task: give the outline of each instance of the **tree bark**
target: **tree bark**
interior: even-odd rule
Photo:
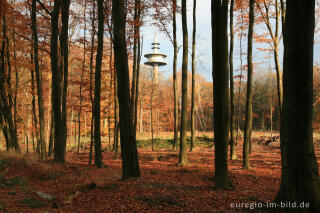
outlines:
[[[102,157],[101,146],[101,139],[100,124],[101,126],[100,117],[100,104],[101,82],[101,68],[102,64],[103,48],[104,23],[104,13],[103,0],[97,0],[98,12],[98,42],[96,58],[95,80],[94,101],[94,133],[95,161],[95,165],[99,168],[103,167]]]
[[[44,106],[42,88],[42,82],[40,70],[39,66],[39,62],[38,41],[37,25],[36,12],[36,0],[32,0],[32,17],[31,15],[32,21],[32,26],[33,40],[34,60],[35,69],[37,86],[38,102],[39,119],[40,127],[40,138],[39,140],[41,148],[41,159],[45,159],[46,157],[46,152],[45,131],[45,125],[44,110]]]
[[[240,30],[239,42],[240,58],[240,74],[239,85],[238,94],[237,111],[237,118],[238,116],[237,123],[237,129],[236,140],[236,144],[237,146],[238,142],[240,134],[240,105],[241,91],[242,81],[243,67],[243,63],[242,54],[243,56],[242,47],[242,42],[243,32],[242,28]],[[244,13],[242,9],[241,10],[241,19],[242,25],[241,27],[243,26],[244,17]]]
[[[48,156],[50,156],[53,154],[54,146],[53,148],[54,138],[55,127],[54,120],[54,113],[55,112],[51,111],[51,123],[50,132],[49,145]],[[52,97],[51,98],[52,100]]]
[[[60,72],[63,78],[63,81],[61,81],[62,87],[61,86],[62,96],[62,102],[61,106],[62,110],[61,115],[61,131],[63,135],[63,141],[64,156],[66,153],[67,131],[67,99],[68,77],[68,59],[69,51],[68,42],[69,34],[68,36],[69,20],[69,14],[70,0],[64,0],[62,1],[61,2],[61,16],[62,24],[60,36],[60,54],[61,58],[60,63]],[[56,127],[57,129],[57,124]]]
[[[58,26],[59,18],[59,13],[61,4],[61,0],[54,0],[54,6],[53,10],[51,14],[51,42],[50,48],[52,79],[52,96],[53,94],[52,102],[52,106],[54,114],[55,129],[54,140],[54,160],[60,162],[64,162],[64,154],[63,133],[61,127],[61,109],[60,111],[61,103],[61,91],[60,86],[61,78],[58,63],[58,38],[59,30]]]
[[[10,77],[11,73],[10,61],[9,46],[10,45],[8,36],[7,35],[6,13],[4,12],[0,16],[2,20],[2,43],[0,55],[1,60],[0,71],[0,125],[6,141],[6,147],[8,151],[13,149],[18,152],[20,152],[20,148],[18,142],[17,135],[17,131],[14,119],[14,115],[12,113],[12,108],[14,107],[12,102],[11,85]],[[6,4],[0,4],[0,10],[2,11],[6,11]]]
[[[173,68],[173,78],[174,106],[174,149],[177,150],[178,146],[178,119],[179,117],[178,106],[177,81],[177,56],[178,52],[177,41],[177,37],[176,33],[177,29],[176,24],[176,14],[177,4],[176,0],[173,0],[173,10],[172,8],[173,16],[173,45],[174,49]]]
[[[254,22],[254,10],[255,0],[250,0],[249,19],[248,39],[247,60],[248,68],[247,89],[246,110],[245,128],[244,133],[243,155],[243,169],[250,169],[249,159],[250,147],[251,140],[252,122],[252,77],[253,73],[252,54],[253,34]]]
[[[231,183],[229,179],[227,159],[228,157],[229,127],[230,123],[229,116],[230,111],[229,98],[229,89],[228,85],[229,81],[228,76],[229,76],[228,61],[228,36],[227,32],[228,24],[228,0],[211,0],[212,42],[212,60],[213,64],[212,71],[214,88],[214,123],[215,157],[215,189],[225,189],[230,187]]]
[[[95,39],[96,32],[95,23],[95,19],[96,17],[95,12],[96,8],[95,4],[95,0],[92,2],[93,4],[91,20],[92,30],[91,37],[91,41],[90,60],[90,96],[91,106],[91,110],[92,116],[91,114],[90,139],[89,157],[89,161],[88,163],[90,167],[91,165],[92,158],[92,154],[94,139],[94,107],[93,88],[93,59],[94,55]]]
[[[112,0],[112,12],[114,24],[114,44],[115,66],[117,71],[118,91],[119,108],[120,126],[121,151],[122,161],[122,178],[125,179],[132,177],[139,177],[140,175],[137,147],[133,135],[133,125],[132,118],[130,115],[130,98],[129,77],[128,56],[127,52],[125,31],[126,25],[125,9],[124,4],[124,0]]]
[[[281,139],[281,159],[282,163],[281,174],[281,182],[276,201],[294,201],[298,203],[304,202],[310,204],[310,208],[300,209],[287,209],[293,212],[320,212],[320,185],[318,171],[318,166],[314,150],[312,127],[313,101],[313,64],[315,17],[315,0],[305,1],[294,0],[286,2],[286,20],[284,30],[284,69],[283,73],[284,87],[284,96],[282,109],[280,135]]]
[[[187,19],[187,15],[186,0],[182,0],[182,20],[183,42],[183,49],[182,70],[182,81],[181,79],[182,84],[181,89],[182,87],[182,97],[181,118],[180,140],[179,161],[179,165],[183,166],[187,164],[188,164],[187,154],[186,149],[186,144],[187,136],[186,138],[187,128],[187,115],[188,93],[188,42],[188,38]]]
[[[134,140],[136,140],[137,122],[137,106],[139,91],[139,85],[140,65],[141,58],[140,45],[140,25],[141,5],[140,0],[135,0],[135,5],[134,20],[135,24],[134,29],[134,45],[133,49],[134,53],[133,72],[133,76],[131,92],[131,104],[132,108],[133,124],[133,132]]]
[[[193,3],[193,25],[192,44],[192,87],[191,106],[191,140],[190,151],[192,151],[194,147],[195,141],[195,68],[196,70],[195,65],[196,38],[196,0],[194,0]]]
[[[34,127],[35,130],[33,135],[34,136],[34,134],[37,141],[37,145],[39,140],[38,137],[38,121],[36,113],[36,101],[35,88],[34,69],[31,69],[31,83],[32,101],[32,110],[33,118],[32,116],[33,121],[32,123]],[[33,63],[34,59],[34,57],[32,53],[31,54],[31,63]],[[35,151],[39,154],[40,152],[38,144],[37,147]],[[34,138],[33,136],[32,138],[33,143],[34,145]]]
[[[231,0],[230,11],[230,49],[229,58],[230,86],[230,158],[231,160],[235,160],[237,158],[235,150],[235,145],[236,147],[234,135],[235,127],[235,110],[234,108],[235,104],[234,87],[233,60],[234,39],[233,17],[234,4],[234,0]]]
[[[85,70],[86,54],[86,16],[86,11],[87,5],[86,7],[86,2],[84,2],[84,10],[83,14],[84,20],[84,27],[83,34],[84,38],[83,45],[83,55],[82,68],[80,84],[79,89],[79,104],[78,121],[78,139],[77,154],[77,158],[79,155],[80,150],[81,134],[81,122],[82,104],[82,87],[84,75]]]

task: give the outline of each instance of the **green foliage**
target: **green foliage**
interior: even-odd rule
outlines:
[[[24,189],[29,185],[28,179],[27,181],[25,178],[16,177],[12,177],[14,178],[5,179],[7,178],[0,178],[0,186],[3,188],[7,188],[15,186],[19,186]]]
[[[174,143],[174,139],[172,138],[154,138],[154,148],[157,149],[172,149]],[[203,134],[205,135],[196,137],[196,141],[195,146],[197,146],[204,147],[213,145],[213,138],[210,137],[210,136]],[[152,143],[151,139],[139,139],[141,140],[137,140],[137,147],[140,148],[151,148],[152,144]],[[190,145],[191,141],[191,137],[187,137],[187,145]],[[180,140],[178,137],[178,141]]]
[[[172,149],[174,141],[173,139],[168,139],[154,138],[154,148],[157,149]],[[151,139],[146,139],[148,140],[137,140],[137,147],[140,148],[148,148],[152,146],[152,142]]]
[[[28,198],[23,198],[25,199],[21,200],[21,203],[26,205],[30,207],[31,208],[37,208],[45,206],[45,204],[41,201],[31,197],[26,197]]]

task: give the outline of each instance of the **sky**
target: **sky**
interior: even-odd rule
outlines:
[[[210,10],[211,0],[197,0],[197,45],[196,54],[200,55],[199,60],[201,60],[201,67],[199,62],[196,67],[196,72],[201,74],[206,77],[207,81],[212,81],[211,66],[211,29]],[[168,57],[164,60],[167,62],[167,66],[161,67],[160,71],[166,76],[172,75],[173,65],[173,47],[169,39],[161,32],[157,31],[158,42],[160,43],[160,52],[168,55]],[[145,25],[142,27],[141,32],[144,40],[143,47],[143,55],[152,52],[151,48],[151,44],[154,39],[154,32],[156,28],[146,21]],[[189,47],[191,47],[192,37],[192,13],[193,1],[189,0],[187,3],[188,30],[189,38]],[[181,17],[179,14],[177,17],[177,36],[178,46],[182,45],[182,38]],[[182,47],[178,54],[178,65],[177,67],[178,71],[181,69],[182,59]],[[191,71],[191,57],[189,53],[189,68]],[[142,64],[148,60],[146,58],[142,58]]]
[[[197,25],[196,54],[198,58],[196,64],[196,73],[205,77],[208,81],[212,82],[212,75],[211,44],[211,0],[197,0]],[[160,52],[169,55],[166,59],[167,66],[161,67],[160,70],[166,77],[172,77],[173,55],[173,48],[169,39],[161,32],[157,31],[158,42],[160,43]],[[270,64],[273,69],[274,67],[273,54],[270,60],[267,58],[267,54],[257,49],[258,48],[269,48],[269,45],[263,44],[265,45],[254,43],[253,48],[253,62],[258,64],[258,66],[262,69]],[[154,37],[154,31],[157,29],[153,26],[147,20],[141,30],[142,35],[144,39],[143,48],[143,55],[152,52],[151,47]],[[192,13],[193,1],[187,0],[187,8],[189,43],[189,48],[191,47],[192,37]],[[235,72],[239,70],[240,58],[239,38],[235,35],[234,60],[234,68]],[[178,46],[182,44],[181,15],[178,15],[177,20],[177,34]],[[320,62],[320,45],[318,41],[314,46],[315,52],[314,60],[316,64]],[[182,47],[178,54],[178,67],[177,65],[178,72],[181,68],[182,56]],[[255,26],[255,32],[267,32],[264,25]],[[246,52],[246,45],[247,37],[243,37],[243,51]],[[280,60],[282,64],[282,55],[283,49],[281,40],[280,53]],[[189,54],[189,70],[191,70],[191,54]],[[246,64],[246,54],[243,57],[243,64]],[[142,63],[146,62],[147,58],[142,58]],[[320,41],[319,35],[316,35],[316,39]]]

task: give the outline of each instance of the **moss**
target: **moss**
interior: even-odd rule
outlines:
[[[26,205],[30,207],[31,208],[37,208],[45,206],[45,204],[41,201],[31,197],[26,197],[28,198],[23,198],[25,199],[21,200],[21,203]]]

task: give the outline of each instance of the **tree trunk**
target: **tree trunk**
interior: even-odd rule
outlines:
[[[139,127],[139,133],[142,133],[143,131],[143,108],[142,104],[143,102],[141,98],[140,99],[139,103],[140,101],[140,112]]]
[[[82,103],[82,87],[84,75],[85,70],[86,54],[86,21],[84,21],[84,29],[83,33],[84,37],[83,46],[83,55],[82,68],[80,84],[79,89],[79,104],[78,121],[78,141],[77,154],[77,158],[79,155],[80,150],[81,134],[81,121]],[[86,1],[84,4],[84,11],[83,16],[85,20],[86,17]]]
[[[154,134],[153,117],[153,103],[154,89],[155,85],[154,87],[154,70],[150,71],[152,72],[152,81],[150,99],[150,123],[152,144],[152,151],[154,151]]]
[[[53,93],[52,105],[54,113],[55,130],[54,139],[54,157],[55,161],[60,162],[65,162],[66,141],[67,137],[66,110],[66,103],[68,75],[68,28],[69,10],[70,0],[60,1],[62,0],[55,0],[53,10],[51,14],[51,42],[50,49],[52,77],[52,95]],[[58,48],[59,24],[59,20],[60,8],[62,15],[62,26],[60,38],[60,54]],[[60,56],[60,59],[57,57]]]
[[[43,99],[42,86],[42,82],[39,65],[38,40],[37,26],[36,13],[36,0],[32,0],[32,25],[33,41],[34,59],[36,78],[37,85],[38,103],[39,116],[40,130],[40,141],[39,141],[41,148],[41,159],[45,159],[46,157],[46,151],[45,132],[45,128],[44,107]]]
[[[62,76],[63,74],[63,81],[60,82],[64,85],[61,87],[62,93],[62,102],[61,106],[62,110],[61,115],[61,131],[63,134],[63,141],[64,157],[66,153],[67,131],[67,99],[68,77],[68,54],[69,49],[68,46],[68,42],[69,34],[68,36],[69,18],[69,14],[70,0],[64,0],[62,1],[61,2],[61,16],[62,24],[60,36],[60,49],[61,49],[60,53],[61,57],[60,64],[60,72]],[[57,129],[57,124],[56,127]]]
[[[95,3],[96,1],[95,0],[92,2],[93,4],[91,20],[92,29],[91,40],[90,60],[90,91],[91,111],[91,117],[90,136],[90,140],[89,157],[89,161],[88,163],[90,167],[91,165],[92,159],[92,155],[94,139],[94,107],[93,88],[93,61],[94,53],[96,29],[95,28],[95,9],[96,11]]]
[[[242,54],[243,56],[242,47],[242,43],[243,31],[241,27],[240,32],[239,44],[240,48],[240,74],[239,85],[238,94],[237,111],[237,118],[238,116],[237,123],[237,129],[236,140],[236,144],[237,146],[238,142],[240,134],[240,103],[241,93],[242,79],[243,69],[243,65]],[[244,10],[241,10],[241,23],[243,27],[244,16],[243,11]]]
[[[192,44],[192,88],[191,107],[191,140],[190,151],[192,151],[194,147],[195,141],[195,68],[196,70],[195,65],[196,38],[196,0],[193,0],[193,25]]]
[[[119,127],[118,122],[118,107],[117,90],[118,92],[117,84],[116,73],[114,69],[114,79],[115,77],[114,82],[114,145],[113,150],[117,151],[118,137],[118,125]]]
[[[229,89],[228,85],[229,81],[228,76],[229,76],[228,61],[228,36],[227,32],[228,24],[228,0],[212,0],[211,3],[212,39],[212,55],[213,69],[212,71],[214,88],[214,123],[215,157],[215,189],[225,189],[230,187],[231,183],[229,179],[227,159],[228,157],[229,127],[230,123],[229,116],[230,111],[229,108]]]
[[[234,0],[231,0],[230,11],[230,46],[229,61],[230,81],[230,158],[231,160],[235,160],[237,158],[236,154],[235,149],[236,144],[235,143],[234,133],[235,129],[235,111],[234,107],[235,103],[234,91],[233,64],[233,59],[234,39],[234,35],[233,20]]]
[[[64,154],[63,133],[61,127],[61,95],[60,82],[62,81],[61,76],[59,69],[58,62],[58,48],[59,22],[59,17],[61,2],[61,0],[54,0],[54,7],[51,16],[51,37],[50,48],[52,79],[52,109],[54,113],[55,130],[54,139],[54,160],[60,162],[64,162]]]
[[[96,60],[95,80],[94,101],[94,135],[95,161],[95,165],[99,168],[103,167],[102,158],[101,145],[100,120],[100,104],[101,82],[101,68],[102,64],[103,48],[104,23],[104,13],[103,0],[97,0],[98,8],[98,42]]]
[[[87,125],[86,112],[84,115],[84,133],[83,148],[81,149],[85,150],[87,139]]]
[[[35,130],[34,134],[37,141],[37,146],[36,151],[39,155],[40,152],[38,144],[39,139],[38,138],[38,130],[37,126],[38,121],[36,113],[36,102],[35,87],[34,82],[35,84],[34,75],[34,69],[31,69],[31,82],[32,100],[32,106],[33,122],[32,121]],[[31,63],[33,63],[34,59],[33,54],[31,54]],[[34,145],[34,137],[32,137],[33,143]]]
[[[302,202],[310,204],[310,208],[300,209],[287,209],[293,212],[320,212],[320,185],[318,171],[318,166],[314,150],[312,128],[313,100],[313,53],[315,21],[315,1],[296,1],[287,1],[286,8],[286,19],[284,31],[284,68],[283,72],[284,88],[284,96],[282,109],[280,135],[281,135],[281,159],[282,163],[280,188],[276,200],[277,202],[286,201],[297,202],[298,206]]]
[[[173,79],[174,99],[174,149],[177,150],[178,146],[178,119],[179,117],[178,106],[177,81],[177,56],[178,52],[177,43],[177,37],[176,33],[177,29],[176,24],[176,14],[177,4],[176,0],[173,0],[173,44],[174,49],[173,68]]]
[[[273,132],[273,112],[272,99],[270,102],[270,134],[272,140]]]
[[[112,0],[112,12],[114,24],[114,43],[115,65],[117,71],[118,91],[119,108],[120,126],[121,153],[122,159],[122,178],[125,179],[132,177],[139,177],[140,175],[137,147],[133,135],[133,124],[132,119],[130,115],[130,94],[129,77],[128,56],[127,52],[125,31],[126,27],[126,20],[125,13],[124,0]]]
[[[141,58],[140,47],[140,15],[141,11],[140,4],[140,0],[135,0],[134,19],[135,23],[134,30],[134,45],[133,50],[134,54],[133,61],[133,69],[131,95],[132,116],[133,118],[133,136],[135,141],[136,141],[137,121],[137,106],[139,91],[139,85],[140,65]]]
[[[188,93],[188,42],[188,38],[187,19],[187,15],[186,0],[182,0],[182,20],[183,42],[183,49],[182,70],[182,81],[181,79],[182,85],[181,87],[182,91],[182,97],[181,118],[180,140],[179,161],[179,165],[183,166],[187,164],[188,164],[188,162],[186,150],[186,144],[187,136],[186,138],[187,128],[187,115]]]
[[[89,155],[89,160],[88,165],[91,166],[92,162],[92,154],[93,150],[94,138],[94,133],[93,135],[94,129],[94,118],[95,117],[91,116],[91,128],[90,126],[91,130],[90,140]],[[93,108],[92,106],[92,110],[93,112]]]
[[[255,0],[250,0],[249,20],[248,39],[247,60],[248,68],[247,89],[246,110],[246,114],[245,127],[244,134],[243,155],[243,169],[250,169],[249,160],[250,146],[251,142],[252,120],[252,77],[253,73],[252,54],[253,32],[254,24],[254,12]]]
[[[119,147],[119,129],[120,131],[119,123],[118,123],[116,128],[115,139],[115,159],[118,159]]]
[[[283,82],[282,78],[281,67],[279,59],[279,52],[278,41],[275,41],[274,52],[275,65],[276,69],[277,80],[277,84],[278,102],[280,111],[280,115],[281,115],[283,99]]]
[[[134,110],[135,108],[134,117],[135,115],[133,127],[134,129],[134,139],[136,142],[136,136],[138,117],[138,108],[139,92],[139,86],[140,70],[140,66],[142,51],[140,36],[140,27],[138,30],[138,50],[137,48],[138,54],[137,59],[136,76],[136,87],[135,92],[136,90],[135,101],[135,105]],[[141,11],[139,8],[138,15],[138,19],[140,22],[140,15]],[[138,6],[140,9],[140,0],[138,2]]]
[[[54,146],[53,148],[54,138],[55,127],[54,118],[54,113],[55,112],[51,111],[51,121],[50,134],[49,145],[48,156],[50,156],[53,154]]]

